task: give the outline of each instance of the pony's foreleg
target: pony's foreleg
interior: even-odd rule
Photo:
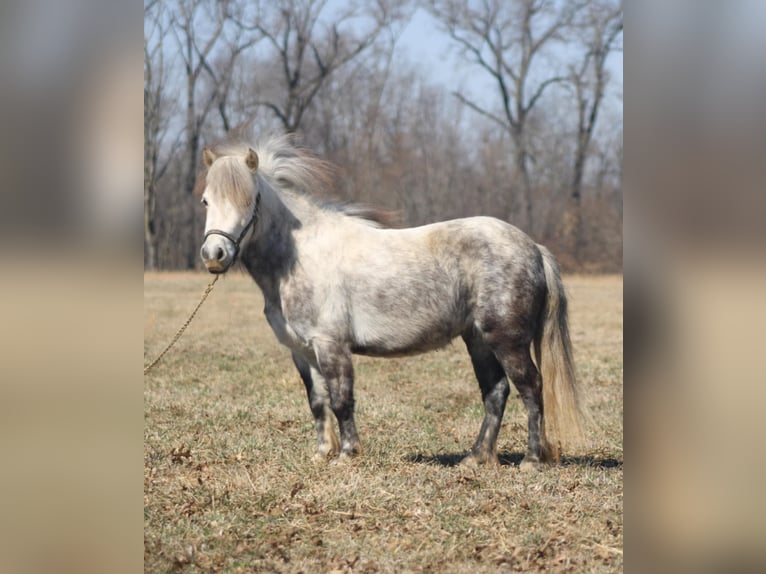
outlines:
[[[340,447],[338,439],[333,427],[332,415],[330,407],[330,400],[326,382],[319,372],[298,356],[293,355],[293,360],[298,370],[306,388],[310,408],[314,417],[317,434],[317,446],[314,461],[323,461],[338,454]]]
[[[350,351],[342,346],[331,342],[324,341],[315,343],[314,348],[320,373],[326,381],[329,394],[331,408],[339,423],[340,437],[340,451],[339,458],[344,459],[355,456],[361,452],[361,448],[354,421],[353,366]]]
[[[464,339],[471,358],[474,371],[480,386],[485,411],[485,415],[477,438],[468,456],[464,458],[461,464],[470,465],[489,463],[497,464],[497,439],[510,389],[504,370],[491,350],[483,341],[480,333],[472,332],[464,335]]]

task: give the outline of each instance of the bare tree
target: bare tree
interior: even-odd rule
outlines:
[[[256,104],[268,108],[277,117],[286,133],[299,130],[305,114],[322,88],[337,71],[369,49],[388,25],[402,17],[402,2],[398,0],[367,2],[362,9],[355,3],[350,3],[333,13],[327,0],[279,0],[258,3],[252,22],[240,21],[239,26],[244,29],[259,32],[267,41],[273,50],[279,70],[276,81],[279,90],[258,100]],[[357,31],[353,34],[347,25],[353,22]]]
[[[197,261],[196,217],[197,211],[195,204],[191,201],[197,175],[202,131],[212,109],[216,105],[225,130],[230,128],[226,105],[236,61],[243,51],[254,44],[259,39],[246,34],[239,28],[232,25],[234,18],[241,14],[241,6],[232,0],[177,0],[172,18],[172,29],[184,70],[186,111],[184,124],[185,142],[183,153],[183,190],[188,205],[187,214],[188,220],[184,226],[187,235],[183,242],[186,246],[186,268],[193,268]],[[215,66],[210,62],[216,57]],[[203,86],[203,78],[208,82]],[[235,27],[237,32],[230,32]]]
[[[578,135],[571,189],[571,195],[574,200],[580,201],[585,162],[608,79],[608,73],[606,69],[606,61],[623,29],[623,14],[621,5],[615,6],[592,4],[588,9],[585,33],[586,37],[586,51],[580,66],[571,66],[569,79],[575,91],[578,116]]]
[[[244,30],[242,27],[236,25],[242,18],[245,11],[246,3],[229,2],[226,6],[225,18],[232,21],[230,37],[224,39],[225,49],[220,51],[214,60],[200,56],[199,62],[207,74],[212,91],[210,95],[213,99],[224,132],[229,133],[234,126],[231,117],[229,98],[232,91],[237,64],[241,54],[259,42],[263,37],[259,34]]]
[[[612,107],[609,68],[620,40],[615,0],[594,0],[588,5],[560,0],[471,0],[467,8],[464,1],[424,0],[453,40],[493,83],[488,95],[467,92],[451,95],[428,79],[419,65],[394,52],[399,25],[406,21],[406,0],[355,0],[353,4],[318,0],[145,0],[145,267],[188,268],[196,265],[203,212],[192,196],[202,145],[246,121],[256,132],[300,130],[303,141],[339,165],[341,176],[336,194],[342,199],[379,205],[399,212],[401,224],[413,225],[446,218],[480,214],[509,217],[554,249],[567,269],[616,269],[621,263],[621,206],[618,186],[621,173],[621,106]],[[576,236],[582,243],[578,258],[567,238]],[[573,236],[566,235],[569,212],[576,216]]]
[[[579,24],[585,49],[584,56],[579,64],[570,66],[569,81],[575,93],[577,112],[577,136],[570,189],[570,220],[569,225],[572,238],[574,255],[576,259],[582,248],[582,222],[581,205],[583,178],[590,147],[609,76],[606,67],[607,58],[614,49],[623,29],[623,11],[621,2],[592,2],[582,13],[582,20]]]
[[[144,74],[144,257],[145,268],[154,270],[157,266],[157,244],[156,199],[158,184],[168,168],[178,139],[172,144],[168,153],[162,154],[162,148],[167,135],[171,117],[171,105],[167,92],[167,82],[168,68],[164,53],[163,46],[168,30],[167,18],[162,4],[157,0],[145,5]]]
[[[514,143],[515,183],[520,192],[520,211],[527,227],[533,228],[532,189],[529,169],[530,151],[527,132],[530,116],[543,95],[553,85],[564,82],[566,77],[536,65],[541,53],[552,44],[564,40],[564,33],[572,23],[581,3],[568,1],[558,2],[547,0],[485,0],[479,4],[452,0],[428,0],[427,4],[430,11],[441,23],[448,34],[470,60],[482,68],[492,79],[498,89],[501,112],[497,113],[490,107],[459,91],[455,96],[467,106],[506,130]]]

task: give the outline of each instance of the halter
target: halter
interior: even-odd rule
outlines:
[[[254,209],[250,218],[240,233],[238,237],[235,237],[231,234],[225,231],[216,229],[212,229],[206,232],[203,239],[203,243],[209,235],[221,235],[233,243],[235,248],[234,255],[232,259],[232,263],[235,261],[240,249],[240,244],[246,234],[251,227],[254,227],[258,219],[261,195],[259,192],[256,197]]]

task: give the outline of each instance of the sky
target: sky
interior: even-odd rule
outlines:
[[[433,82],[443,86],[450,91],[459,90],[474,94],[476,99],[491,107],[497,102],[496,88],[488,74],[477,66],[469,63],[463,58],[446,33],[440,31],[437,21],[421,8],[418,8],[398,40],[397,49],[412,62],[420,66]],[[621,112],[622,105],[616,96],[622,93],[623,71],[622,53],[613,53],[608,60],[608,68],[614,80],[605,99],[610,101],[608,105],[618,107]]]
[[[451,88],[455,87],[471,75],[471,71],[456,58],[456,51],[451,45],[448,37],[438,29],[436,21],[424,10],[418,9],[400,36],[398,44],[399,50],[414,62],[420,64],[430,75],[432,80]]]

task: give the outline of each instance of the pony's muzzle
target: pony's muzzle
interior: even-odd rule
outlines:
[[[217,261],[213,260],[208,261],[204,261],[205,266],[210,273],[222,273],[226,271],[228,267],[225,267]]]
[[[205,241],[201,249],[201,257],[205,266],[210,273],[222,273],[226,271],[231,264],[232,260],[227,251],[221,244],[215,244],[209,245],[209,243],[218,243]]]

